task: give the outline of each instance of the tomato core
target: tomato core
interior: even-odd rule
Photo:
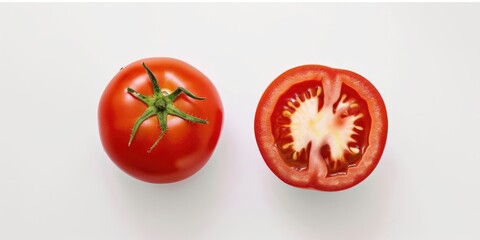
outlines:
[[[325,105],[324,94],[324,89],[321,81],[313,80],[309,80],[293,85],[281,95],[271,116],[271,127],[275,142],[275,146],[281,154],[282,160],[293,169],[300,171],[307,171],[312,161],[324,161],[328,169],[326,177],[347,174],[349,168],[357,166],[368,146],[368,135],[370,131],[371,120],[366,101],[362,99],[354,89],[342,84],[339,97],[334,104]]]

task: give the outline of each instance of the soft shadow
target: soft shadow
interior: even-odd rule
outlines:
[[[324,192],[300,189],[283,184],[280,180],[276,181],[271,181],[271,190],[268,201],[272,204],[273,210],[279,217],[288,221],[294,229],[298,229],[302,236],[306,238],[318,236],[324,236],[328,239],[349,238],[356,239],[358,236],[367,237],[366,239],[371,239],[378,236],[383,227],[391,223],[392,219],[389,219],[393,208],[392,204],[395,191],[392,187],[397,179],[397,171],[395,168],[395,161],[397,160],[390,155],[385,155],[375,170],[368,178],[358,185],[350,189],[338,192]]]
[[[165,184],[150,184],[135,179],[119,171],[117,175],[118,200],[116,204],[119,210],[125,212],[120,215],[128,218],[129,227],[136,227],[136,232],[147,237],[157,237],[175,236],[175,239],[190,239],[196,236],[202,235],[202,232],[210,228],[214,219],[220,217],[226,203],[224,193],[229,184],[226,180],[230,171],[227,159],[232,159],[228,148],[235,145],[231,144],[232,139],[227,129],[223,129],[216,149],[211,158],[203,168],[191,177],[177,183]]]

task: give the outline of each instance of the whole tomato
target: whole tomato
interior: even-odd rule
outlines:
[[[104,149],[112,161],[120,168],[128,174],[143,181],[154,183],[168,183],[182,180],[192,175],[201,169],[211,157],[220,136],[223,118],[223,108],[220,96],[211,81],[201,72],[185,62],[171,58],[148,58],[134,62],[123,68],[116,74],[104,91],[99,104],[98,113],[99,133]]]
[[[358,184],[368,177],[378,164],[386,143],[388,128],[387,113],[384,102],[379,92],[368,80],[356,73],[346,70],[332,68],[320,65],[304,65],[288,70],[275,79],[267,88],[259,101],[255,117],[255,135],[259,149],[267,165],[280,179],[289,184],[297,187],[328,191],[335,191],[347,189]]]

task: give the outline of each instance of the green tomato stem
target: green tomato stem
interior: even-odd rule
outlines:
[[[156,147],[167,131],[167,116],[172,115],[194,123],[207,124],[209,123],[207,121],[185,113],[175,107],[174,103],[178,96],[182,93],[193,99],[200,100],[205,100],[205,97],[198,97],[186,89],[182,87],[177,88],[176,90],[169,94],[162,92],[156,78],[149,68],[147,67],[145,63],[141,63],[147,72],[153,88],[154,93],[152,97],[145,96],[131,88],[127,88],[127,92],[140,101],[147,105],[147,108],[141,116],[136,121],[133,127],[128,144],[129,148],[130,147],[138,129],[143,122],[152,116],[156,115],[159,122],[160,123],[161,133],[152,146],[146,151],[149,153]]]

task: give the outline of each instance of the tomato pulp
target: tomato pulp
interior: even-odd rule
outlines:
[[[98,113],[99,131],[102,144],[107,154],[116,165],[128,174],[143,181],[154,183],[167,183],[179,181],[192,175],[201,169],[206,163],[214,151],[220,135],[223,118],[223,106],[219,95],[215,87],[207,77],[192,66],[182,61],[171,58],[148,58],[134,62],[123,68],[116,74],[104,91],[99,104]]]
[[[325,191],[336,191],[346,189],[356,185],[368,177],[377,165],[381,157],[386,142],[388,126],[387,113],[382,97],[373,85],[365,78],[353,72],[319,65],[304,65],[289,70],[277,77],[266,89],[259,102],[255,117],[255,135],[260,152],[267,165],[275,175],[288,184],[298,187],[315,189]]]

